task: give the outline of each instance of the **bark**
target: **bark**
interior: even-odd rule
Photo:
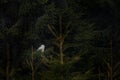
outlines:
[[[63,64],[63,41],[62,28],[62,16],[59,16],[59,29],[60,31],[59,36],[60,40],[59,38],[59,43],[60,55],[60,64]]]
[[[9,73],[10,61],[10,54],[9,47],[9,43],[7,43],[7,51],[6,56],[7,54],[7,58],[6,62],[7,60],[6,65],[6,80],[9,80]]]
[[[110,70],[110,80],[113,80],[113,76],[112,69],[113,64],[112,66],[113,62],[112,51],[112,39],[111,37],[110,44],[110,48],[111,52],[110,50],[111,54],[111,58],[110,56],[111,60],[111,62],[110,67],[111,65]]]
[[[33,53],[34,55],[33,49],[33,45],[31,48],[32,52],[31,59],[32,59],[31,63],[32,75],[32,80],[35,80],[34,74],[35,76],[34,65],[34,58]]]
[[[99,80],[101,80],[101,74],[100,67],[98,67],[99,76]]]

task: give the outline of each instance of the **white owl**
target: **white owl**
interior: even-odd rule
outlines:
[[[43,44],[36,50],[39,51],[44,52],[45,50],[45,45]]]

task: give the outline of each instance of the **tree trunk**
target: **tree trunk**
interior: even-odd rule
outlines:
[[[99,76],[99,80],[101,80],[101,74],[100,67],[98,67]]]
[[[110,67],[111,65],[110,70],[110,80],[112,80],[113,76],[112,72],[112,68],[113,64],[112,66],[113,62],[112,51],[112,39],[111,37],[110,44],[110,51],[111,49],[110,53],[111,51],[110,59],[111,57],[111,62]]]
[[[108,80],[110,80],[110,73],[108,69]]]
[[[33,46],[31,47],[32,53],[31,57],[32,61],[31,59],[31,64],[32,76],[32,80],[35,80],[34,77],[35,79],[34,74],[35,74],[34,69],[34,58],[33,54],[34,54],[33,50]]]
[[[60,56],[60,64],[63,64],[63,41],[62,28],[62,16],[59,16],[59,29],[60,31],[59,36],[60,40],[59,38],[59,44]]]
[[[60,44],[59,48],[60,46],[60,64],[63,64],[63,42],[61,40]]]
[[[113,80],[113,62],[112,49],[112,33],[109,35],[111,36],[110,41],[110,64],[108,68],[108,80]]]
[[[6,80],[9,80],[9,73],[10,61],[10,54],[9,47],[9,43],[7,43],[6,49],[7,47],[6,59]]]

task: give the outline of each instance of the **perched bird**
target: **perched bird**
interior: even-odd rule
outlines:
[[[39,51],[44,52],[45,50],[45,45],[43,44],[36,50]]]

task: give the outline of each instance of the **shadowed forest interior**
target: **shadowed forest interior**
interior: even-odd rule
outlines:
[[[120,23],[120,0],[0,0],[0,80],[120,80]]]

